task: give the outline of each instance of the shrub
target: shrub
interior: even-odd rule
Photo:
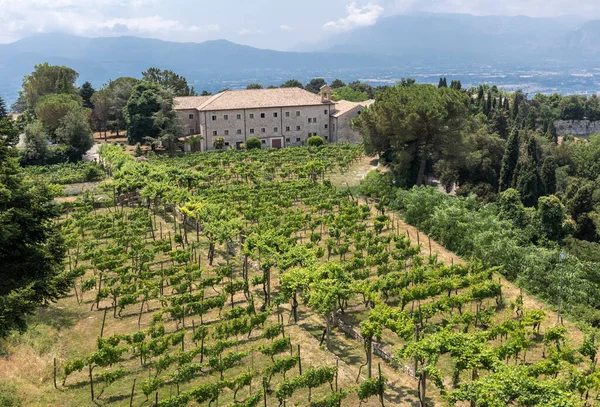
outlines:
[[[321,146],[325,144],[325,142],[323,138],[319,136],[310,136],[307,141],[307,145],[310,147],[316,147]]]
[[[261,141],[257,138],[256,137],[252,137],[252,138],[247,139],[246,144],[246,149],[249,150],[256,149],[260,149],[261,147]]]
[[[213,141],[213,145],[215,149],[219,150],[223,149],[225,145],[225,141],[223,137],[216,137]]]

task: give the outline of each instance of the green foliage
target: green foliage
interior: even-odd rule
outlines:
[[[379,94],[379,98],[376,104],[367,109],[355,119],[354,126],[363,136],[367,153],[381,155],[383,159],[391,163],[394,173],[403,178],[398,184],[402,186],[423,185],[427,169],[442,159],[450,160],[459,153],[462,143],[462,132],[467,113],[468,99],[465,94],[448,88],[439,88],[429,85],[415,85],[406,87],[398,85],[389,88]]]
[[[175,96],[196,96],[195,88],[189,86],[187,80],[183,77],[170,70],[163,70],[152,67],[142,73],[142,80],[158,84],[165,88],[170,90]]]
[[[304,88],[303,84],[299,81],[294,79],[287,81],[280,86],[282,88],[297,88],[304,89]]]
[[[325,144],[325,142],[322,137],[318,136],[312,136],[307,139],[307,146],[312,147],[317,147],[321,146]]]
[[[247,139],[245,144],[247,150],[260,149],[261,149],[261,142],[258,138],[254,137],[250,137],[252,138]]]
[[[23,96],[30,110],[37,111],[37,106],[40,99],[46,95],[53,94],[58,94],[77,95],[77,90],[75,83],[79,75],[76,71],[64,66],[54,66],[47,63],[36,65],[34,72],[29,75],[25,75],[23,79]]]
[[[357,390],[357,396],[361,402],[366,402],[370,397],[375,396],[380,396],[380,397],[384,394],[387,384],[387,378],[384,376],[378,376],[380,377],[365,380],[360,384]]]
[[[95,90],[92,86],[90,82],[86,81],[82,85],[79,90],[79,96],[80,96],[82,100],[82,104],[84,108],[93,109],[94,107],[92,102],[92,98],[96,91]]]
[[[0,381],[0,406],[7,407],[21,407],[23,402],[22,398],[20,397],[18,389],[16,385],[12,384],[7,381]]]
[[[225,141],[223,137],[217,137],[213,139],[213,144],[214,148],[218,150],[222,150],[223,149],[225,145]]]
[[[370,97],[368,93],[356,90],[348,86],[345,86],[340,88],[336,88],[332,93],[332,100],[337,101],[343,100],[347,101],[356,102],[361,102],[369,100]]]
[[[70,112],[60,121],[60,126],[56,131],[56,139],[67,147],[67,153],[72,162],[81,160],[83,154],[94,145],[93,134],[89,124],[89,112],[83,109],[78,109]]]
[[[322,86],[326,85],[326,81],[322,78],[314,78],[309,81],[304,88],[306,90],[312,93],[317,94],[319,93]]]
[[[515,172],[519,158],[519,135],[517,130],[513,129],[507,141],[503,157],[499,181],[499,186],[501,192],[513,186],[514,182]]]
[[[61,125],[63,119],[73,112],[81,109],[79,100],[68,94],[47,94],[49,95],[42,96],[37,103],[35,111],[37,117],[49,131],[51,136],[54,136],[54,134]]]
[[[258,83],[252,83],[248,85],[246,89],[249,90],[257,90],[264,89],[263,85],[262,85]]]
[[[127,124],[127,135],[130,144],[143,141],[145,138],[156,139],[160,136],[160,129],[155,122],[155,116],[161,109],[162,98],[166,97],[165,92],[160,86],[152,82],[142,81],[133,87],[131,96],[125,107],[124,113],[124,117]]]

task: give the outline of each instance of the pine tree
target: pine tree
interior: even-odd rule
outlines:
[[[505,149],[502,161],[499,184],[500,192],[504,191],[512,186],[513,179],[519,158],[519,134],[515,127],[510,135],[506,143]]]
[[[83,106],[87,108],[93,109],[93,104],[91,101],[91,99],[95,92],[95,90],[92,86],[91,83],[86,81],[81,87],[79,90],[79,94],[82,98]]]
[[[516,120],[518,118],[519,114],[519,91],[515,92],[513,99],[513,107],[511,111],[511,118],[512,120]]]
[[[0,97],[0,120],[4,119],[8,114],[8,111],[5,102],[1,96]]]
[[[553,120],[550,120],[548,124],[548,128],[545,134],[548,139],[552,141],[556,144],[558,143],[558,137],[556,129]]]

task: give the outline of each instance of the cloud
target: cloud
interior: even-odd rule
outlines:
[[[282,31],[293,31],[294,29],[293,27],[286,25],[281,25],[280,28]]]
[[[369,3],[363,7],[358,7],[356,3],[354,2],[347,6],[346,10],[347,14],[346,16],[336,21],[327,22],[324,26],[325,29],[335,31],[347,31],[357,27],[361,27],[374,25],[382,14],[384,10],[383,7],[373,3]]]
[[[245,28],[243,28],[238,31],[238,34],[243,36],[255,34],[264,34],[264,31],[261,29],[253,30]]]

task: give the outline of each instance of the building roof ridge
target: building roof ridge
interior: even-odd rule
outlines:
[[[212,103],[216,100],[223,96],[225,94],[229,92],[229,90],[215,94],[217,95],[214,95],[209,99],[200,105],[197,109],[198,111],[202,111]]]

